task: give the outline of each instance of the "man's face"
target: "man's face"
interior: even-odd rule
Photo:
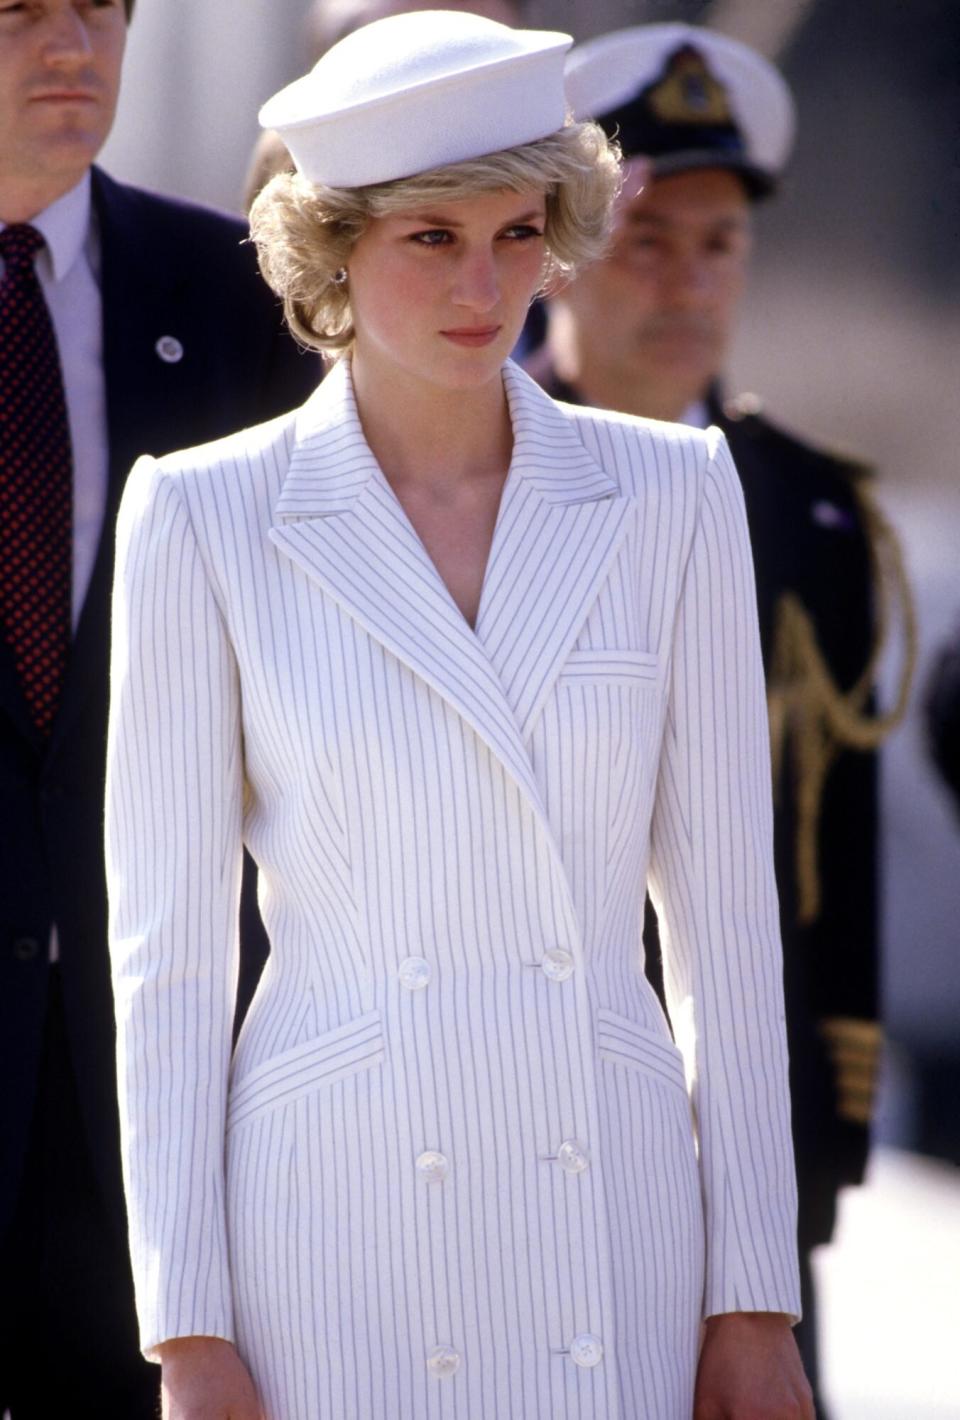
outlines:
[[[742,182],[728,170],[708,169],[642,182],[648,168],[642,160],[628,160],[609,259],[588,268],[560,297],[576,325],[578,344],[584,361],[595,359],[649,399],[652,414],[674,407],[676,418],[688,404],[702,397],[721,370],[731,338],[733,322],[744,287],[750,244],[750,207]]]
[[[110,132],[117,102],[126,33],[126,19],[123,0],[0,0],[0,196],[9,202],[20,191],[36,194],[41,208],[78,182]]]

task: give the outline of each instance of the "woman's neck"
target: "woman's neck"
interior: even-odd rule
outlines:
[[[513,438],[509,410],[501,373],[484,386],[466,389],[445,388],[425,382],[400,370],[384,371],[375,360],[354,354],[352,368],[354,392],[364,436],[386,477],[393,484],[442,484],[449,487],[498,470],[505,476],[511,460]]]

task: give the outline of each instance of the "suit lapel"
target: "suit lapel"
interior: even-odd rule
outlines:
[[[464,620],[380,470],[364,438],[353,399],[347,363],[339,363],[301,411],[290,469],[275,510],[275,524],[269,535],[275,546],[321,586],[372,636],[427,683],[466,720],[513,777],[546,822],[539,790],[514,716],[496,672],[479,639]]]
[[[568,418],[516,367],[508,364],[505,375],[515,442],[483,587],[476,633],[465,622],[366,444],[353,397],[347,362],[339,363],[299,413],[294,451],[269,536],[278,549],[320,585],[371,635],[424,680],[466,720],[515,779],[546,823],[540,794],[524,742],[595,599],[634,514],[632,501],[621,497],[616,482],[584,448]]]
[[[511,471],[504,493],[485,580],[476,633],[496,673],[524,738],[529,734],[596,597],[634,514],[632,501],[620,497],[618,485],[585,449],[568,417],[516,366],[509,364],[505,374],[515,441]]]
[[[107,685],[109,602],[113,563],[113,531],[124,480],[138,448],[136,431],[140,426],[142,393],[136,394],[139,371],[131,349],[125,348],[131,332],[140,333],[142,321],[129,318],[132,309],[142,316],[154,301],[163,302],[167,290],[150,279],[137,237],[142,236],[128,220],[122,188],[94,168],[91,194],[100,238],[105,384],[107,396],[108,477],[103,522],[97,554],[67,663],[61,702],[54,721],[48,746],[35,730],[11,658],[5,647],[0,648],[0,699],[22,732],[37,749],[52,755],[69,734],[94,688]]]
[[[168,301],[169,289],[148,266],[149,253],[144,250],[142,225],[137,224],[123,189],[95,168],[91,190],[100,243],[104,378],[107,397],[108,480],[100,542],[71,649],[61,703],[54,722],[50,744],[51,753],[67,738],[93,691],[107,684],[109,607],[114,557],[114,527],[125,478],[137,454],[145,447],[144,430],[151,432],[158,412],[150,407],[143,351],[145,323]],[[131,319],[130,310],[137,310],[137,319]]]

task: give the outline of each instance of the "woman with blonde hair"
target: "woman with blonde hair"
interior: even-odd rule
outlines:
[[[262,266],[301,339],[335,360],[320,389],[294,414],[203,448],[136,466],[119,523],[107,833],[125,1174],[144,1351],[162,1363],[166,1415],[214,1420],[638,1420],[805,1420],[813,1414],[789,1329],[797,1304],[794,1213],[764,706],[751,568],[738,483],[720,435],[556,405],[508,360],[533,294],[602,250],[618,180],[617,159],[598,128],[565,122],[561,72],[569,39],[439,10],[387,18],[348,37],[263,110],[298,162],[261,194],[252,216]],[[243,845],[255,856],[272,954],[231,1061],[238,883]],[[676,1041],[642,972],[640,932],[648,880],[664,926],[667,991]]]

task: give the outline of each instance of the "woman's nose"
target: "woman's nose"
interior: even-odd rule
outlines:
[[[493,252],[477,252],[466,255],[458,271],[453,295],[454,303],[478,311],[488,311],[496,305],[500,297],[500,288]]]

